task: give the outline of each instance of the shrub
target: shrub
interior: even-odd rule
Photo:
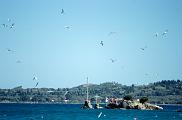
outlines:
[[[132,96],[128,95],[126,95],[126,97],[125,95],[123,99],[126,100],[132,100]]]
[[[140,103],[142,103],[142,104],[146,102],[147,100],[148,102],[148,97],[143,97],[140,99]]]

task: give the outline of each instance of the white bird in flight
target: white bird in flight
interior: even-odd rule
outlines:
[[[146,45],[145,47],[141,48],[140,49],[144,51],[147,47]]]
[[[109,34],[109,36],[117,33],[115,32],[109,32],[108,36]]]
[[[36,88],[38,86],[39,82],[37,82],[35,86]]]
[[[155,37],[158,37],[159,34],[157,33],[155,33]]]
[[[18,60],[17,59],[16,63],[22,63],[22,61]]]
[[[102,40],[100,43],[103,47],[104,44]]]
[[[14,28],[15,23],[12,23],[10,27],[11,29]]]
[[[38,78],[35,76],[34,75],[33,80],[37,80]]]
[[[2,24],[2,25],[4,28],[8,26],[6,24]]]
[[[64,14],[64,9],[61,9],[61,14]]]
[[[13,53],[15,53],[15,51],[9,48],[7,48],[7,51]]]
[[[112,63],[116,62],[116,59],[114,59],[110,58],[110,59]]]
[[[162,36],[166,36],[168,32],[168,30],[165,30],[162,34]]]
[[[65,97],[67,95],[68,91],[66,91],[64,95]]]
[[[11,22],[11,19],[8,18],[8,22]]]
[[[70,29],[72,27],[68,26],[64,26],[65,29]]]

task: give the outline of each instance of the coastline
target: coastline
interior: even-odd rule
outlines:
[[[175,106],[182,106],[182,104],[158,104],[156,105],[161,105],[162,107],[162,105]]]
[[[83,105],[82,104],[84,103],[69,103],[55,102],[0,102],[0,104],[74,104],[72,105],[77,104]],[[182,104],[155,104],[157,105],[164,106],[162,105],[167,106],[165,105],[172,106],[182,106]],[[105,103],[100,103],[101,105],[105,105]],[[93,104],[94,104],[94,103],[93,102]]]
[[[55,102],[0,102],[0,104],[83,104],[81,103],[69,103]]]

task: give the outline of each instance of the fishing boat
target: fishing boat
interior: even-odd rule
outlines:
[[[86,90],[87,88],[86,92],[87,90],[87,95],[84,105],[81,107],[84,109],[93,109],[93,105],[92,107],[90,100],[89,99],[89,90],[88,86],[89,88],[88,80],[88,76],[87,79]]]
[[[98,98],[101,96],[96,95],[95,98],[96,98],[96,102],[94,106],[94,109],[100,109],[104,107],[101,107],[98,101]]]

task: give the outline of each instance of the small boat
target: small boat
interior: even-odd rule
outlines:
[[[87,79],[87,86],[86,84],[87,92],[87,97],[83,106],[81,107],[84,109],[93,109],[93,106],[92,106],[90,101],[89,98],[88,85],[89,87],[88,82],[88,76]]]
[[[98,98],[101,96],[96,95],[95,98],[96,98],[96,102],[94,108],[95,109],[100,109],[104,107],[101,107],[98,101]]]
[[[90,101],[87,101],[87,99],[82,107],[84,109],[93,109],[92,105],[91,105]]]

